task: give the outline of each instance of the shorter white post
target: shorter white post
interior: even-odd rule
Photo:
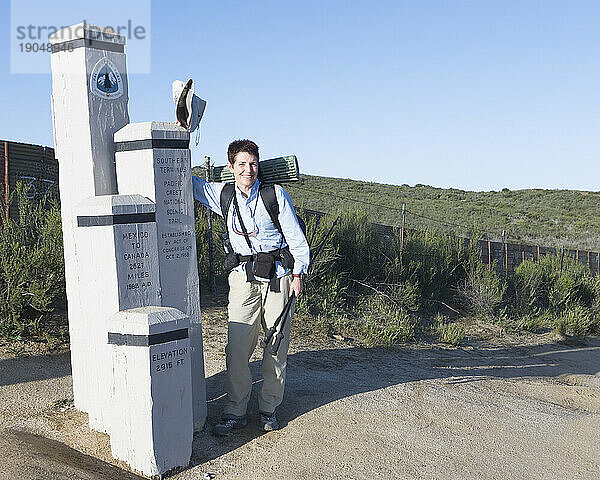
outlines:
[[[118,312],[108,321],[108,342],[112,349],[112,361],[113,377],[110,402],[113,418],[110,439],[113,456],[124,461],[134,469],[148,476],[162,476],[172,468],[188,466],[191,457],[193,434],[192,391],[191,374],[191,353],[189,335],[189,317],[175,308],[163,307],[142,307]]]
[[[75,357],[86,361],[73,363],[73,372],[78,374],[81,388],[78,399],[83,401],[89,416],[90,428],[111,434],[110,410],[106,404],[106,392],[111,382],[110,351],[106,342],[107,335],[106,320],[116,312],[149,305],[160,305],[159,274],[157,255],[155,208],[154,203],[138,194],[128,195],[106,195],[90,197],[79,203],[75,208],[77,226],[74,232],[75,256],[65,256],[66,265],[76,262],[79,274],[77,281],[79,293],[68,302],[78,302],[77,309],[81,314],[76,323],[86,331],[86,342],[73,342],[71,346]]]

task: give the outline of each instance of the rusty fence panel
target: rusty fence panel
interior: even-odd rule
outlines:
[[[3,171],[2,179],[5,214],[12,218],[16,218],[18,214],[17,207],[13,200],[5,211],[9,196],[16,192],[17,183],[21,182],[25,189],[26,196],[32,200],[59,199],[58,178],[58,162],[54,157],[54,148],[37,145],[7,141],[0,141],[2,147]]]
[[[534,245],[496,242],[482,239],[477,242],[481,255],[481,262],[493,268],[499,273],[504,272],[512,273],[522,263],[526,260],[536,261],[542,256],[550,254],[562,254],[559,248]],[[587,251],[575,249],[564,249],[564,255],[572,258],[587,266],[593,274],[600,275],[600,252]],[[376,231],[379,235],[389,237],[399,233],[401,227],[373,223]],[[305,218],[326,216],[326,213],[314,210],[304,209],[303,214]],[[406,229],[407,233],[417,231],[413,229]]]
[[[5,218],[8,218],[8,169],[7,146],[7,141],[0,141],[0,202],[1,214],[0,221]]]

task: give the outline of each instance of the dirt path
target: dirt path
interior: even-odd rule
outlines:
[[[286,398],[278,414],[286,428],[265,435],[258,431],[255,392],[251,407],[250,426],[233,439],[218,439],[205,432],[194,437],[192,467],[172,477],[177,480],[200,479],[207,471],[216,474],[216,479],[366,479],[597,479],[600,475],[600,339],[589,339],[585,346],[569,347],[538,336],[532,340],[504,338],[484,343],[473,342],[460,349],[426,346],[409,346],[390,349],[361,349],[333,340],[327,345],[301,345],[297,339],[290,355]],[[3,465],[0,478],[97,479],[137,478],[103,462],[112,462],[107,436],[88,431],[85,416],[64,404],[72,397],[69,360],[67,352],[58,355],[0,359],[0,460]],[[205,328],[205,350],[209,412],[206,431],[217,422],[221,409],[224,377],[223,326],[214,322]],[[259,364],[254,358],[252,369],[259,389]]]

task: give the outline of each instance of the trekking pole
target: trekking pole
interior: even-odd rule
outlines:
[[[281,342],[284,336],[283,331],[287,318],[291,311],[295,310],[296,300],[296,295],[294,291],[286,303],[286,304],[278,320],[282,323],[279,331],[275,337],[271,346],[271,355],[277,355],[278,350]],[[275,325],[269,330],[270,334],[269,340],[271,339],[275,333],[277,327]]]
[[[338,221],[339,221],[340,217],[338,216],[331,226],[324,239],[321,243],[317,249],[310,262],[311,266],[313,264],[322,249],[325,244],[326,241],[329,237]]]
[[[284,316],[282,320],[280,330],[275,337],[272,344],[271,349],[271,355],[277,355],[280,344],[284,336],[283,330],[287,319],[290,313],[290,311],[294,312],[297,299],[294,291],[286,304],[286,308],[287,307],[283,313]]]
[[[316,234],[317,229],[320,223],[322,216],[317,216],[314,229],[312,233],[311,238],[308,242],[309,245],[311,245],[314,238]]]
[[[284,306],[282,312],[277,319],[272,327],[268,329],[263,340],[259,343],[264,350],[272,339],[279,326],[279,331],[271,347],[271,354],[276,355],[284,335],[283,333],[286,321],[289,316],[289,312],[294,311],[297,299],[294,291]],[[330,228],[321,244],[320,244],[311,260],[311,264],[315,261],[340,218],[339,215]]]

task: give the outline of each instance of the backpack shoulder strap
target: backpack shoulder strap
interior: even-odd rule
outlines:
[[[260,188],[260,194],[264,205],[273,223],[281,235],[285,238],[282,229],[281,225],[279,221],[279,205],[276,196],[275,189],[275,185],[271,183],[267,184],[265,183],[261,183]]]
[[[224,221],[227,229],[227,217],[229,210],[231,204],[234,197],[235,191],[234,189],[236,184],[232,183],[227,183],[223,188],[220,195],[220,205]]]

